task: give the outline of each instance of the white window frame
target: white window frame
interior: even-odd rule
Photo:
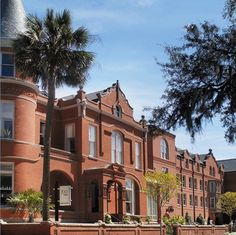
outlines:
[[[162,167],[161,172],[167,174],[169,171],[170,170],[166,167]]]
[[[70,142],[69,140],[73,138],[75,139],[75,123],[69,123],[65,124],[65,150],[71,152],[70,146]],[[67,129],[70,125],[72,128],[71,136],[67,136]]]
[[[189,196],[189,205],[192,206],[193,206],[193,195],[191,193]]]
[[[93,125],[89,125],[88,137],[89,151],[89,157],[96,157],[97,153],[97,127]],[[93,147],[94,153],[92,150],[92,145]]]
[[[113,131],[111,137],[111,147],[112,163],[124,164],[123,163],[124,159],[123,158],[123,138],[121,134],[122,133],[116,132],[118,131]]]
[[[14,192],[14,163],[12,162],[0,162],[0,165],[7,165],[11,166],[11,170],[2,170],[2,167],[0,167],[1,171],[0,170],[0,175],[5,175],[3,174],[10,175],[11,175],[12,179],[11,186],[12,184],[11,193],[12,195]],[[0,203],[0,207],[4,207],[7,205],[1,204]]]
[[[3,76],[2,73],[2,69],[3,63],[2,65],[3,58],[2,60],[3,54],[10,54],[14,56],[14,53],[8,52],[1,52],[0,55],[0,77],[9,78],[14,78],[16,74],[16,70],[15,61],[13,62],[13,76]],[[12,66],[11,64],[3,64],[7,66]]]
[[[179,192],[177,195],[177,205],[180,205],[181,203],[181,196]]]
[[[5,118],[6,119],[8,119],[12,121],[12,136],[8,138],[9,137],[4,137],[4,136],[0,137],[2,139],[14,139],[14,135],[15,131],[14,132],[15,126],[15,105],[14,101],[4,100],[0,100],[0,105],[5,104],[12,104],[12,113],[11,117]],[[2,127],[1,126],[4,119],[3,114],[1,112],[0,125],[0,131],[2,131]],[[1,133],[0,135],[1,136]]]
[[[147,195],[147,215],[152,219],[150,220],[155,220],[156,222],[158,214],[157,213],[157,202],[154,198],[153,196],[149,195]]]
[[[135,142],[135,167],[136,169],[140,169],[142,168],[141,155],[141,143],[137,142]]]
[[[130,197],[131,200],[128,201],[126,196],[126,214],[130,214],[134,215],[135,213],[135,208],[136,204],[135,197],[135,187],[134,180],[129,178],[126,178],[126,195],[127,195],[129,192],[131,196]],[[130,208],[131,210],[129,213],[127,210],[127,204],[130,204]]]
[[[166,140],[162,138],[160,141],[160,148],[161,158],[167,160],[169,160],[169,153],[168,144]]]

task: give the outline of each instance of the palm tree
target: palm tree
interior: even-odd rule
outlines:
[[[86,81],[88,70],[94,62],[94,54],[85,50],[92,38],[87,29],[83,27],[73,30],[71,24],[71,19],[69,11],[65,9],[61,14],[57,13],[56,15],[52,9],[48,9],[44,19],[40,19],[36,16],[30,15],[27,19],[26,31],[18,35],[13,44],[15,53],[16,65],[17,69],[20,73],[21,78],[25,79],[29,77],[36,83],[40,82],[43,88],[47,89],[48,97],[48,101],[46,109],[46,120],[45,133],[44,150],[43,173],[43,185],[42,189],[43,193],[43,221],[47,221],[49,217],[50,164],[51,130],[54,105],[55,95],[55,89],[65,84],[71,86],[83,85]]]

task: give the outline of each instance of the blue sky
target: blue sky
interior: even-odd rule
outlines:
[[[155,57],[160,61],[166,61],[163,45],[180,45],[184,32],[184,25],[192,23],[199,23],[206,20],[221,26],[225,25],[225,21],[221,17],[224,4],[224,0],[108,0],[68,0],[64,1],[58,0],[22,0],[27,13],[36,14],[41,17],[45,14],[47,8],[52,8],[57,11],[61,11],[66,8],[71,11],[73,23],[74,27],[84,26],[88,28],[91,33],[99,36],[101,40],[90,46],[89,50],[93,51],[96,55],[96,60],[95,64],[90,72],[90,77],[84,91],[88,93],[98,90],[104,89],[119,79],[121,87],[134,110],[134,116],[136,120],[139,120],[145,106],[154,106],[160,104],[160,98],[166,85],[162,72],[155,62]],[[176,146],[187,150],[194,153],[207,153],[209,148],[213,149],[213,153],[217,159],[236,158],[236,145],[231,145],[226,142],[224,138],[224,130],[216,118],[213,123],[207,123],[206,127],[201,134],[196,136],[196,141],[192,144],[188,133],[182,128],[172,133],[176,134]],[[57,90],[57,97],[75,94],[78,88],[73,89],[65,87],[61,89]]]

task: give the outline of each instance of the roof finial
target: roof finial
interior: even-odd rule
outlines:
[[[209,149],[209,155],[212,155],[212,149]]]
[[[119,99],[119,80],[117,80],[116,85],[116,101],[120,100]]]

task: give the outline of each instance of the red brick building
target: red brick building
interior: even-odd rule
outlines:
[[[178,150],[175,145],[175,136],[169,133],[163,133],[156,137],[150,137],[144,119],[138,122],[133,119],[133,109],[121,89],[118,82],[103,90],[88,94],[81,89],[74,95],[55,100],[53,122],[53,131],[50,168],[51,182],[51,195],[56,182],[60,185],[70,185],[72,189],[72,206],[61,207],[61,218],[73,221],[81,221],[92,222],[102,219],[106,212],[110,213],[114,219],[121,220],[123,215],[127,214],[156,217],[157,213],[155,201],[146,195],[145,188],[144,173],[149,170],[157,170],[173,173],[182,179],[182,185],[178,197],[171,200],[168,206],[172,206],[175,214],[185,215],[187,211],[194,219],[201,213],[206,218],[210,217],[214,220],[216,212],[215,205],[221,188],[222,178],[222,170],[218,166],[212,153],[201,155],[192,155],[186,150]],[[6,219],[10,216],[10,211],[6,204],[6,198],[14,192],[20,192],[30,188],[41,191],[42,181],[43,155],[43,145],[46,111],[47,97],[44,92],[40,92],[37,86],[27,81],[23,81],[17,78],[17,69],[14,64],[14,53],[11,45],[13,36],[4,31],[1,40],[1,67],[0,71],[1,95],[0,107],[1,113],[1,160],[0,164],[1,198],[1,218]],[[5,6],[19,8],[19,1],[12,1],[17,5]],[[10,17],[9,22],[13,22],[9,14],[5,19]]]

